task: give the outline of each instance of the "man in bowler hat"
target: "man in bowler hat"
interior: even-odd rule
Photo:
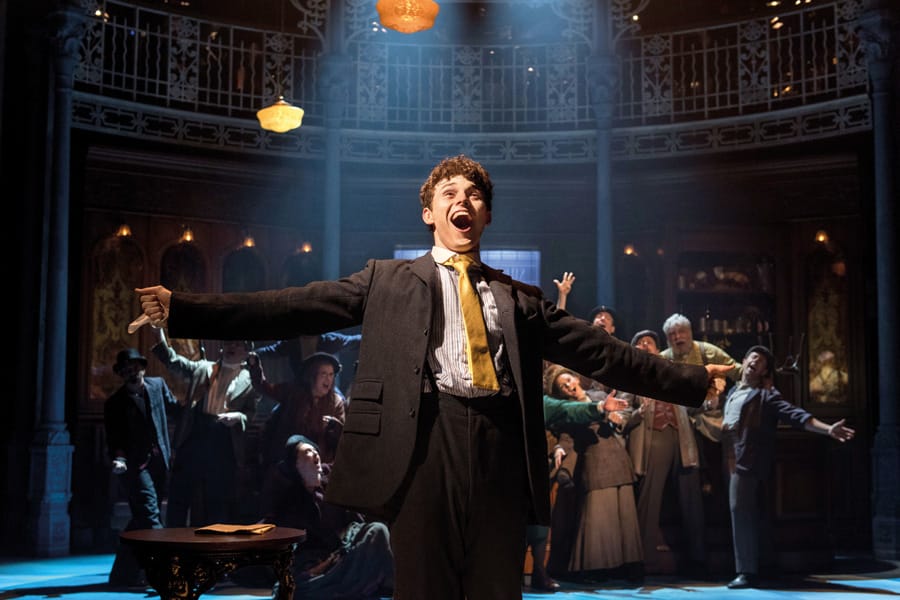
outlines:
[[[123,384],[104,404],[104,422],[108,451],[112,464],[112,473],[119,477],[127,494],[131,518],[124,530],[162,528],[161,507],[170,461],[170,446],[166,410],[178,403],[163,378],[145,376],[147,360],[135,347],[119,351],[113,371],[123,379]],[[131,585],[140,581],[139,568],[132,557],[119,550],[108,581],[115,585]]]

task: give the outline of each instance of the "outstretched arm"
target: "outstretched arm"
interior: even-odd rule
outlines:
[[[855,434],[855,430],[845,426],[845,418],[829,425],[811,416],[804,425],[804,428],[809,431],[826,435],[841,442],[845,442],[853,438]]]

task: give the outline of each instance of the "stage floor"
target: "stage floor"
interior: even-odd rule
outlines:
[[[730,598],[737,600],[744,598],[782,600],[828,600],[884,600],[891,597],[900,597],[900,562],[875,561],[857,558],[843,558],[835,560],[833,572],[804,575],[790,575],[763,581],[762,588],[747,590],[727,590],[725,580],[707,582],[671,577],[648,576],[640,587],[625,587],[615,581],[598,587],[564,582],[562,590],[552,596],[557,600],[635,599],[664,600]],[[71,600],[133,600],[158,597],[154,590],[113,590],[106,582],[113,560],[113,554],[101,555],[82,555],[48,559],[0,559],[0,600],[14,599],[33,600],[56,598]],[[201,597],[237,600],[256,600],[270,597],[271,590],[260,588],[245,588],[226,582]],[[523,596],[527,599],[545,598],[551,595],[535,593],[523,586]]]

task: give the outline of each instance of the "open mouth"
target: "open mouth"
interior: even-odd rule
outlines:
[[[450,221],[456,228],[462,231],[466,231],[470,229],[473,222],[471,215],[467,212],[460,212],[451,216]]]

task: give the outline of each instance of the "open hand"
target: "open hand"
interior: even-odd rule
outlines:
[[[561,447],[557,446],[554,450],[554,469],[559,469],[561,466],[566,454],[565,450]]]
[[[843,442],[847,441],[853,438],[855,434],[855,430],[844,425],[846,419],[842,419],[829,426],[828,435],[833,438]]]
[[[629,401],[625,399],[621,399],[616,397],[617,390],[611,390],[607,396],[602,406],[603,410],[607,413],[613,413],[617,411],[627,410],[629,407]]]
[[[557,287],[560,294],[567,295],[571,291],[572,285],[575,280],[575,275],[571,272],[564,272],[561,280],[554,279],[553,281]]]
[[[610,422],[618,426],[624,425],[627,419],[625,415],[620,411],[615,411],[610,413],[609,413],[607,417]]]
[[[243,418],[243,413],[236,411],[231,412],[220,413],[217,417],[217,421],[229,427],[232,427],[242,422]]]

